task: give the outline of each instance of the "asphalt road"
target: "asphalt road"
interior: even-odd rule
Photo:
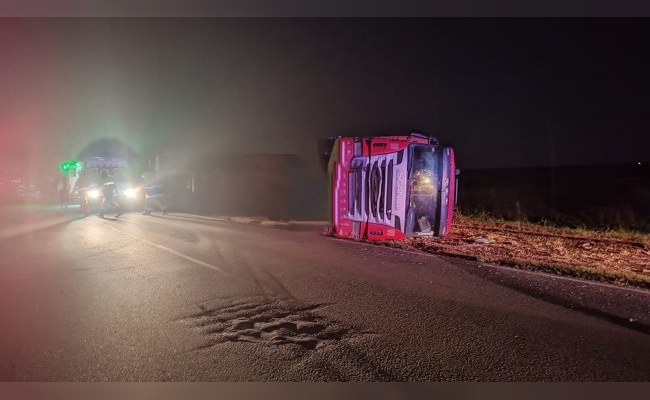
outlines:
[[[228,222],[187,214],[151,215],[128,213],[118,219],[61,215],[48,226],[4,231],[0,246],[0,381],[613,381],[648,381],[650,377],[650,292],[481,264],[460,259],[432,256],[321,236],[319,226],[266,226]]]

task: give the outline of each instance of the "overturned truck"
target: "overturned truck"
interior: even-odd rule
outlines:
[[[411,133],[407,135],[330,138],[320,142],[320,151],[322,159],[327,161],[330,209],[330,222],[327,233],[334,236],[359,240],[385,240],[426,236],[444,236],[450,232],[457,195],[457,182],[459,172],[456,168],[453,147],[442,145],[433,137],[418,133]]]

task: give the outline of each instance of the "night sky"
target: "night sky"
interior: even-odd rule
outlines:
[[[155,147],[176,149],[191,157],[219,152],[297,153],[317,163],[314,147],[316,139],[336,135],[400,134],[416,128],[455,146],[459,168],[474,168],[610,164],[650,161],[650,92],[649,25],[645,19],[367,19],[240,18],[168,19],[66,19],[0,19],[0,155],[5,159],[18,159],[35,168],[74,158],[85,145],[100,139],[120,139],[142,154]]]

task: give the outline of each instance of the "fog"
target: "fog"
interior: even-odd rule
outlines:
[[[94,143],[112,141],[124,143],[138,166],[146,166],[157,153],[173,152],[178,160],[207,160],[223,155],[291,155],[300,159],[300,191],[307,197],[324,189],[315,149],[317,139],[338,135],[405,134],[416,128],[454,146],[460,168],[503,168],[630,163],[647,159],[647,131],[648,55],[644,50],[649,27],[637,20],[588,20],[356,19],[246,18],[234,19],[46,18],[42,19],[5,19],[0,27],[0,87],[0,153],[3,171],[18,171],[26,180],[56,174],[60,162],[85,155]]]

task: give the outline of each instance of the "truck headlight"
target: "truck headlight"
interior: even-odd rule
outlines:
[[[138,190],[135,188],[129,188],[124,190],[124,194],[125,196],[130,198],[134,198],[137,196]]]
[[[96,199],[100,197],[101,195],[101,193],[99,189],[92,189],[87,192],[87,197],[92,199]]]

